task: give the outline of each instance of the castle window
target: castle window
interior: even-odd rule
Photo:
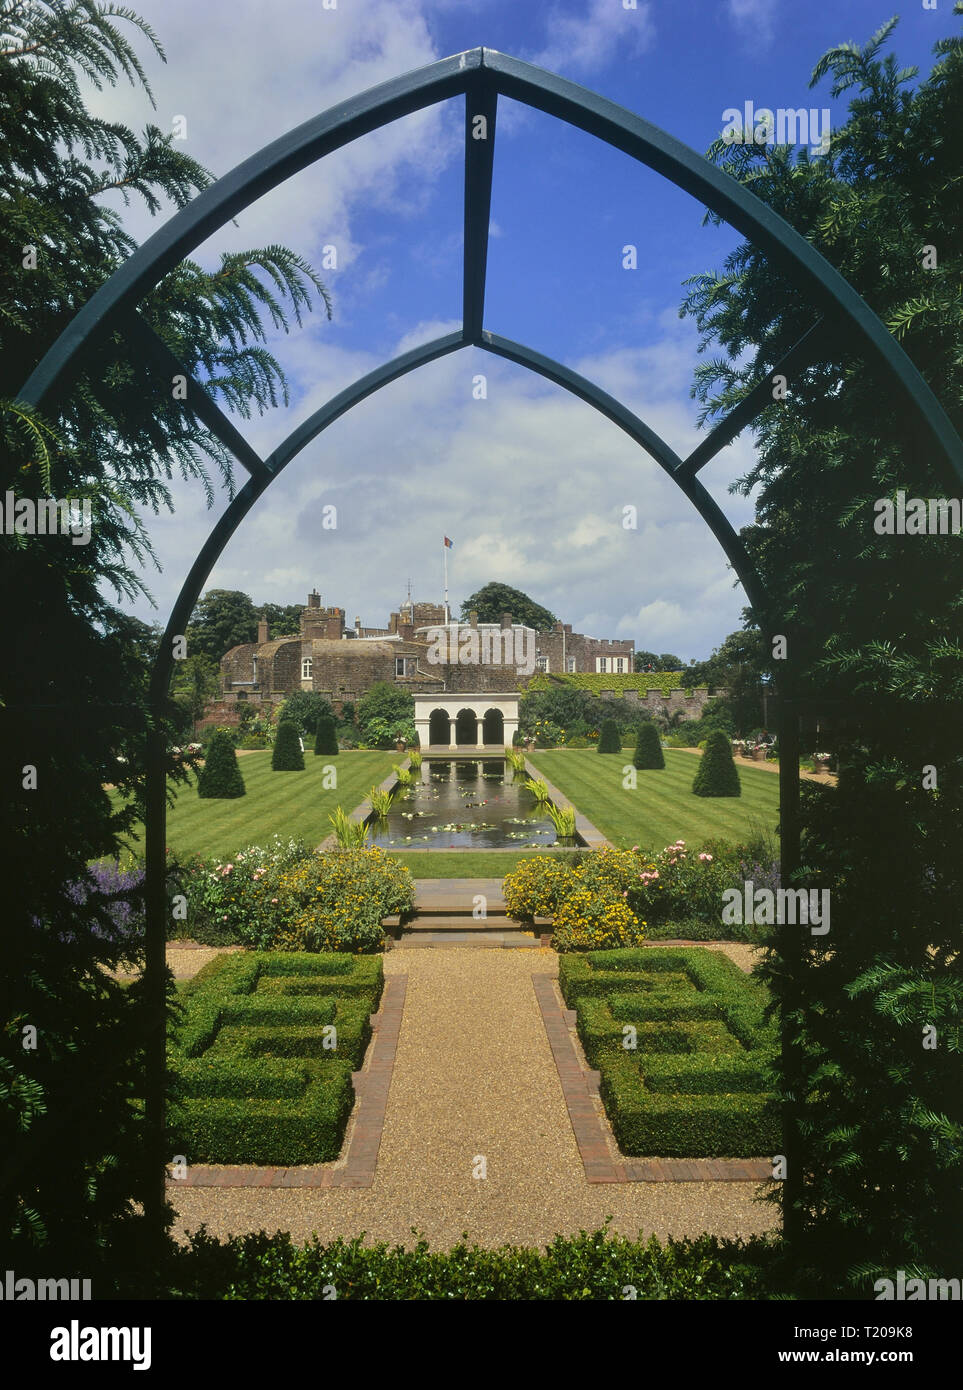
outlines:
[[[604,657],[600,657],[596,659],[596,665],[598,673],[606,673],[608,670],[608,658]]]
[[[414,675],[416,662],[414,658],[398,657],[395,660],[395,677],[405,677]]]
[[[576,657],[566,657],[566,671],[569,673],[576,673]]]
[[[618,673],[624,673],[626,669],[625,663],[626,659],[623,657],[614,658],[615,666],[615,671]]]
[[[536,670],[547,673],[549,668],[549,660],[547,656],[539,655],[536,658]]]
[[[313,658],[302,658],[301,669],[301,676],[302,680],[307,680],[312,678],[313,672]]]

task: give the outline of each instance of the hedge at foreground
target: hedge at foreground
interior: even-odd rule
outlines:
[[[169,1143],[190,1163],[310,1164],[337,1159],[354,1099],[351,1072],[361,1067],[371,1034],[370,1015],[377,1007],[384,983],[381,958],[315,954],[238,953],[212,960],[179,994],[184,1009],[172,1032],[171,1049],[175,1096],[169,1111]]]
[[[722,954],[696,949],[627,949],[561,957],[559,983],[566,1002],[577,1009],[577,1028],[589,1064],[600,1071],[600,1095],[623,1154],[674,1157],[744,1157],[769,1155],[779,1150],[780,1123],[771,1095],[768,1068],[777,1044],[776,1029],[765,1017],[766,991]]]
[[[176,1299],[444,1301],[471,1300],[500,1301],[751,1300],[783,1295],[779,1242],[756,1238],[749,1241],[722,1241],[707,1235],[694,1240],[625,1239],[600,1230],[571,1237],[558,1236],[544,1250],[509,1246],[491,1249],[460,1244],[447,1251],[433,1251],[423,1239],[411,1250],[382,1243],[368,1248],[359,1238],[322,1244],[316,1239],[296,1246],[287,1232],[252,1234],[219,1242],[202,1229],[191,1236],[189,1245],[173,1252],[168,1295]]]

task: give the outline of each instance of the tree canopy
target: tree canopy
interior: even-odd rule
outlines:
[[[668,672],[681,671],[685,665],[680,658],[670,653],[657,654],[646,650],[637,650],[635,654],[634,667],[636,672]]]
[[[770,938],[765,975],[797,1042],[779,1061],[779,1093],[801,1104],[800,1184],[774,1184],[804,1245],[795,1255],[820,1271],[822,1288],[860,1284],[898,1267],[942,1274],[954,1259],[948,1220],[963,1169],[963,1122],[942,1061],[919,1041],[928,1025],[957,1051],[963,994],[958,947],[958,905],[963,895],[963,734],[959,717],[963,694],[963,556],[958,535],[889,535],[877,529],[878,503],[904,489],[909,497],[939,498],[959,491],[898,394],[835,323],[822,339],[812,365],[795,371],[756,422],[757,461],[736,486],[755,498],[756,520],[741,533],[771,598],[773,630],[786,636],[797,689],[833,703],[818,738],[840,764],[838,788],[807,787],[803,799],[801,884],[833,894],[833,930],[789,947],[780,935]],[[715,144],[709,156],[779,213],[837,267],[897,337],[960,429],[963,425],[963,307],[959,131],[963,122],[963,40],[954,35],[935,44],[936,62],[925,79],[884,52],[897,23],[891,19],[866,44],[842,43],[815,64],[813,86],[829,78],[833,96],[849,95],[849,110],[825,154],[757,144]],[[814,322],[816,311],[763,252],[741,243],[719,270],[693,277],[683,308],[699,325],[705,357],[693,384],[708,422],[740,401]]]
[[[523,592],[499,582],[490,582],[464,600],[461,606],[460,620],[467,621],[472,611],[476,611],[480,622],[497,623],[504,612],[510,613],[514,623],[525,625],[541,631],[551,629],[558,620],[549,610],[540,605]]]
[[[83,1269],[106,1297],[114,1277],[130,1297],[145,1256],[140,1204],[156,1189],[142,1118],[144,995],[139,983],[125,990],[108,972],[143,947],[142,938],[121,940],[107,900],[87,864],[120,851],[120,839],[142,817],[145,738],[153,717],[147,703],[149,639],[108,600],[111,591],[130,600],[147,591],[140,572],[152,553],[145,517],[171,504],[172,477],[200,479],[211,502],[217,477],[232,491],[232,468],[224,448],[152,368],[132,353],[121,326],[88,345],[70,389],[46,417],[9,398],[0,400],[0,489],[21,498],[73,498],[91,503],[90,540],[76,547],[65,535],[8,535],[0,552],[0,587],[18,598],[0,672],[0,816],[6,829],[0,848],[4,881],[17,887],[5,910],[1,1016],[37,1027],[37,1049],[25,1050],[18,1026],[0,1032],[0,1144],[7,1160],[0,1196],[0,1232],[17,1272]],[[0,379],[12,394],[83,305],[136,248],[119,214],[105,201],[112,192],[156,211],[185,205],[212,177],[154,124],[140,132],[92,115],[83,104],[81,74],[101,86],[127,80],[150,97],[136,45],[163,59],[160,43],[144,20],[125,9],[91,0],[1,0],[0,165]],[[178,265],[141,302],[137,311],[211,395],[242,416],[267,410],[287,397],[283,370],[265,345],[267,328],[286,328],[327,295],[314,270],[288,248],[275,246]],[[116,806],[104,788],[110,783],[120,794]],[[172,759],[170,776],[186,775]]]

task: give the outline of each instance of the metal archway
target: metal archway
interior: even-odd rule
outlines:
[[[491,49],[475,48],[379,85],[326,111],[270,144],[204,191],[156,233],[92,296],[49,350],[18,394],[25,403],[50,410],[69,388],[87,344],[114,329],[122,329],[134,352],[153,363],[163,380],[179,374],[188,380],[186,404],[251,475],[217,523],[190,570],[172,613],[150,683],[154,711],[164,706],[173,664],[172,637],[182,631],[211,569],[244,516],[283,468],[331,423],[387,383],[447,353],[473,345],[529,368],[573,393],[616,423],[666,470],[706,521],[734,568],[765,631],[776,631],[765,593],[739,537],[699,481],[697,473],[771,402],[771,376],[801,370],[817,356],[827,330],[847,333],[895,386],[948,477],[963,483],[963,445],[934,394],[890,333],[837,271],[776,213],[694,151],[630,111],[563,78]],[[681,459],[642,421],[597,386],[553,360],[484,329],[484,306],[497,96],[508,96],[585,131],[653,169],[705,204],[763,251],[810,299],[821,317],[686,459]],[[137,312],[137,304],[176,264],[238,212],[288,178],[333,151],[397,119],[462,93],[465,97],[463,329],[396,358],[334,397],[263,460]],[[165,750],[163,736],[155,730],[148,743],[146,831],[147,887],[147,992],[155,1018],[148,1054],[147,1107],[150,1144],[161,1184],[157,1211],[163,1206],[165,1049]],[[797,863],[798,736],[795,716],[781,719],[784,775],[779,778],[783,861]]]

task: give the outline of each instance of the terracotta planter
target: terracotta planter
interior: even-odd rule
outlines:
[[[757,746],[752,751],[752,756],[754,760],[761,761],[765,761],[768,750],[765,746]]]

